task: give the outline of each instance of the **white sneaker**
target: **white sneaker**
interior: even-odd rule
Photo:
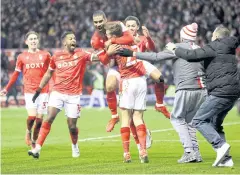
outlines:
[[[145,130],[147,131],[146,138],[146,147],[148,150],[151,146],[153,141],[152,140],[151,133],[149,129]]]
[[[230,145],[228,143],[224,143],[221,147],[216,150],[217,152],[217,156],[215,161],[212,166],[214,166],[214,167],[219,165],[223,160],[225,157],[225,156],[228,152],[230,148]]]
[[[80,153],[79,149],[78,144],[74,144],[76,145],[72,144],[72,157],[76,158],[80,156]]]
[[[226,160],[224,160],[217,166],[222,167],[233,167],[234,165],[232,158],[231,157]]]

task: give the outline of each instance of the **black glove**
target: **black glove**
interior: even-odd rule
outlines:
[[[32,100],[34,104],[37,98],[40,94],[42,89],[40,88],[38,88],[35,93],[32,99]]]
[[[124,48],[120,50],[119,49],[118,55],[126,57],[132,57],[133,55],[133,51],[125,48]]]

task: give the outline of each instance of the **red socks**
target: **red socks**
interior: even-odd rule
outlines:
[[[36,141],[38,137],[39,133],[42,123],[43,119],[41,118],[36,118],[35,127],[34,126],[33,137],[33,141]]]
[[[107,92],[107,100],[108,106],[111,111],[112,116],[113,115],[116,115],[117,113],[117,101],[116,92],[114,91],[110,92]]]
[[[139,125],[136,127],[138,139],[139,139],[141,151],[143,149],[146,149],[146,128],[145,124],[140,124],[142,125]]]
[[[27,121],[27,127],[28,131],[31,131],[32,128],[35,120],[36,118],[36,116],[28,116]]]
[[[43,122],[42,126],[41,127],[37,141],[37,145],[38,144],[42,146],[46,138],[49,133],[51,128],[51,124],[47,122]]]
[[[74,129],[69,130],[70,132],[71,139],[73,144],[75,145],[78,141],[78,133],[79,131],[77,127],[76,129],[72,130]]]
[[[130,127],[132,134],[132,135],[137,145],[138,143],[139,145],[139,140],[137,135],[136,126],[135,127],[134,123],[132,119],[130,123]]]
[[[165,92],[164,83],[162,82],[158,82],[160,83],[155,83],[154,87],[155,87],[156,102],[159,104],[163,104],[163,100]]]
[[[125,153],[129,152],[129,148],[130,138],[130,128],[128,127],[122,127],[120,130],[121,135],[122,139],[123,148]]]

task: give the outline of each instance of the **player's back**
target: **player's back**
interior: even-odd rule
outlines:
[[[55,70],[55,79],[53,87],[53,91],[57,91],[64,94],[77,95],[81,94],[82,90],[82,83],[87,61],[90,61],[91,54],[87,53],[80,49],[78,49],[72,53],[70,53],[66,51],[59,51],[55,53],[51,60],[50,64],[50,68],[54,70]]]
[[[49,52],[38,50],[37,52],[31,53],[32,52],[25,51],[18,56],[16,66],[16,71],[21,71],[23,72],[24,92],[27,93],[35,93],[35,92],[39,85],[41,81],[41,80],[48,68],[50,60],[50,56]],[[48,86],[45,86],[42,91],[44,94],[44,92],[48,92]]]
[[[119,68],[119,71],[121,75],[121,78],[133,78],[143,76],[146,74],[146,71],[142,62],[137,60],[136,57],[126,57],[116,56],[116,61]],[[130,49],[134,51],[135,51],[139,48],[135,45],[131,46],[124,45],[123,48],[126,48]]]

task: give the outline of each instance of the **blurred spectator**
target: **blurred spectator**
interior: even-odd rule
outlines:
[[[93,70],[89,72],[91,73],[93,77],[92,76],[93,82],[93,90],[91,94],[90,101],[88,107],[91,108],[94,106],[95,99],[98,99],[100,107],[100,108],[104,108],[105,107],[104,94],[104,77],[101,73],[101,72],[97,70]]]
[[[2,33],[1,34],[2,48],[16,48],[23,47],[23,36],[30,30],[35,30],[40,33],[43,48],[52,48],[59,47],[59,41],[61,33],[65,30],[72,30],[77,34],[78,44],[82,47],[90,47],[90,39],[94,29],[92,22],[92,15],[94,11],[100,9],[104,11],[110,20],[123,20],[129,15],[137,16],[140,20],[150,31],[154,39],[159,50],[163,48],[167,42],[171,41],[178,42],[179,34],[181,27],[194,21],[199,24],[199,37],[197,44],[202,45],[208,41],[212,30],[219,24],[222,23],[232,30],[232,35],[239,35],[240,31],[239,22],[240,24],[240,5],[239,0],[226,1],[222,0],[217,1],[213,0],[206,1],[202,0],[193,0],[189,1],[181,0],[147,0],[123,0],[119,1],[115,0],[42,0],[24,0],[20,1],[12,0],[2,1],[1,12],[2,10],[1,24]]]

